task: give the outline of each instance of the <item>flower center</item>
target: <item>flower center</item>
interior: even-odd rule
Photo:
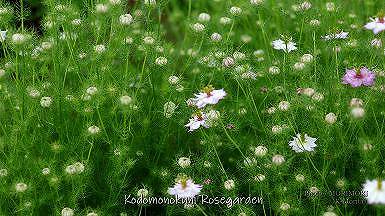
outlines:
[[[211,94],[214,89],[212,85],[209,85],[203,88],[203,92],[207,94],[208,96],[212,96],[212,94]]]
[[[182,189],[186,189],[187,187],[187,179],[182,179],[181,182]]]
[[[304,134],[300,134],[299,143],[302,147],[304,147],[306,143],[305,136]]]
[[[204,120],[203,116],[201,112],[198,112],[196,115],[198,120],[200,121]]]
[[[363,77],[361,73],[361,71],[358,67],[356,70],[356,73],[355,78],[362,78]]]
[[[378,191],[379,190],[383,189],[382,188],[382,183],[381,179],[378,179],[377,184]]]

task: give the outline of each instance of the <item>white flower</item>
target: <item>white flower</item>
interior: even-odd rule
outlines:
[[[300,71],[304,69],[305,68],[305,64],[302,62],[296,62],[293,67],[294,69]]]
[[[22,34],[18,33],[16,33],[12,35],[12,39],[13,43],[17,44],[21,44],[25,42],[26,38],[26,36]]]
[[[255,5],[260,5],[265,1],[263,0],[250,0],[250,4]]]
[[[211,40],[217,42],[217,41],[221,41],[222,40],[222,36],[218,33],[213,33],[211,36]]]
[[[258,157],[262,157],[266,155],[268,151],[268,149],[264,146],[257,146],[254,150],[255,155]]]
[[[98,214],[94,212],[91,212],[86,215],[88,216],[98,216]]]
[[[168,62],[167,58],[163,57],[158,57],[157,59],[156,57],[155,63],[158,65],[162,66],[167,64]]]
[[[277,40],[274,40],[272,43],[273,48],[277,50],[282,50],[288,53],[289,52],[293,51],[297,49],[296,45],[297,44],[291,41],[288,41],[286,42],[280,39]]]
[[[209,127],[206,122],[207,118],[205,113],[201,112],[201,113],[196,114],[192,117],[194,118],[189,119],[189,123],[184,126],[187,127],[188,127],[190,132],[191,132],[197,129],[201,126],[208,128]]]
[[[207,113],[206,114],[206,124],[209,128],[210,127],[214,126],[217,122],[217,121],[220,117],[220,112],[216,110],[211,110]]]
[[[324,40],[329,41],[327,40],[340,39],[344,39],[348,38],[349,32],[347,32],[341,31],[341,32],[333,34],[330,34],[322,37]]]
[[[231,23],[232,19],[227,17],[221,17],[219,22],[221,23],[219,24],[226,25],[227,25]]]
[[[234,6],[230,8],[230,13],[233,15],[238,15],[242,13],[242,9],[238,7],[236,7]]]
[[[205,13],[201,13],[200,15],[199,13],[198,20],[201,22],[209,22],[211,18],[211,16],[209,14]]]
[[[268,73],[275,75],[275,74],[279,74],[280,72],[280,68],[276,66],[271,66],[268,71],[270,72]]]
[[[385,204],[385,189],[383,186],[385,185],[385,181],[377,180],[366,180],[365,184],[363,186],[363,193],[366,194],[367,194],[367,198],[368,204]]]
[[[44,175],[48,175],[50,173],[50,169],[49,168],[46,168],[42,169],[42,174]]]
[[[358,98],[352,98],[349,104],[350,106],[350,107],[354,108],[355,107],[359,107],[363,106],[364,103],[362,99]]]
[[[93,125],[88,128],[88,132],[91,134],[96,134],[100,132],[100,128],[94,125]]]
[[[314,20],[310,20],[309,24],[313,26],[319,26],[320,25],[320,21],[316,19],[312,19]]]
[[[186,168],[186,167],[190,166],[191,162],[190,158],[184,157],[182,157],[178,159],[178,165],[182,167],[182,168]]]
[[[106,13],[108,9],[108,6],[105,4],[96,4],[96,12],[99,13]]]
[[[175,109],[178,107],[171,101],[167,102],[164,105],[164,116],[167,118],[171,118],[175,111]]]
[[[280,207],[281,210],[286,211],[289,209],[290,209],[291,206],[287,203],[282,203]]]
[[[42,97],[40,101],[41,106],[44,107],[49,107],[52,103],[52,98],[50,97]]]
[[[72,25],[79,26],[81,24],[82,20],[80,19],[75,19],[71,21]]]
[[[290,103],[287,101],[282,101],[278,104],[278,108],[282,111],[287,111],[290,107]]]
[[[177,197],[178,198],[192,198],[199,194],[202,188],[202,186],[198,184],[195,184],[192,179],[185,177],[181,177],[179,178],[178,178],[176,183],[174,186],[174,187],[168,189],[168,193]]]
[[[336,122],[337,118],[336,114],[332,113],[328,113],[325,117],[325,121],[329,124],[334,124]]]
[[[98,90],[95,86],[90,86],[92,87],[87,88],[86,93],[90,95],[95,95],[96,94]]]
[[[295,181],[302,182],[306,179],[305,178],[304,175],[300,174],[299,174],[297,175],[296,175],[295,179],[297,180]]]
[[[133,17],[129,14],[123,14],[125,15],[121,15],[119,18],[119,22],[123,25],[130,25],[133,21]]]
[[[79,174],[83,172],[85,167],[84,166],[81,162],[77,162],[73,164],[67,166],[65,170],[68,174],[72,175],[75,174]]]
[[[370,18],[371,20],[371,22],[367,23],[364,27],[369,30],[372,30],[374,34],[377,34],[385,30],[385,21],[384,17],[377,17],[375,18]]]
[[[225,189],[230,190],[231,190],[235,187],[235,183],[234,180],[230,179],[226,181],[225,180],[224,185]]]
[[[216,90],[210,86],[204,88],[203,92],[201,92],[197,94],[195,94],[196,98],[195,99],[195,104],[199,109],[204,107],[209,104],[213,105],[216,104],[222,99],[226,96],[226,92],[222,89]]]
[[[330,12],[330,11],[334,11],[335,10],[335,6],[334,2],[327,2],[326,5],[326,10]]]
[[[6,38],[7,30],[3,31],[0,31],[0,42],[4,42]]]
[[[128,105],[132,103],[132,99],[131,97],[127,95],[124,95],[120,97],[120,103],[123,105]]]
[[[376,38],[372,40],[370,44],[371,44],[371,46],[378,48],[382,47],[382,43],[381,39]]]
[[[272,162],[276,165],[280,165],[284,163],[285,161],[284,157],[282,155],[276,154],[278,155],[274,155],[272,158]]]
[[[304,54],[301,58],[301,62],[305,63],[309,63],[313,61],[313,57],[314,59],[313,55],[309,54]]]
[[[203,24],[199,23],[195,23],[192,27],[195,32],[201,32],[205,30],[205,26]]]
[[[255,176],[254,179],[255,181],[262,182],[264,179],[265,181],[266,176],[265,178],[265,175],[261,174],[259,174]]]
[[[289,146],[296,152],[313,151],[315,150],[313,149],[317,146],[315,143],[317,139],[311,137],[306,134],[302,135],[303,134],[297,134],[296,137],[293,137],[293,140],[289,142]]]
[[[170,76],[168,79],[168,81],[171,85],[175,85],[178,84],[179,81],[179,77],[172,75],[174,76]]]
[[[94,48],[95,52],[99,53],[103,53],[106,49],[104,45],[100,44],[101,45],[96,45]]]
[[[354,118],[358,119],[364,117],[365,113],[365,110],[361,107],[355,107],[351,110],[351,114],[353,117]]]
[[[0,169],[0,177],[4,177],[8,175],[8,173],[7,169]]]
[[[147,36],[143,38],[143,41],[144,43],[149,45],[154,44],[155,40],[154,38],[150,36]]]
[[[67,207],[63,208],[61,212],[61,216],[73,216],[74,215],[74,211],[70,208]]]
[[[19,192],[23,192],[27,190],[28,188],[28,186],[24,183],[17,183],[15,186],[16,191]]]
[[[231,57],[227,57],[223,59],[222,65],[225,67],[232,67],[230,66],[234,65],[235,62],[233,58]]]

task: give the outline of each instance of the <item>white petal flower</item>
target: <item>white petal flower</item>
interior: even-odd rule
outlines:
[[[349,32],[347,32],[341,31],[341,32],[333,34],[330,34],[322,37],[323,39],[327,41],[329,40],[340,39],[344,39],[348,38]]]
[[[385,30],[385,21],[384,17],[376,17],[375,19],[371,18],[371,22],[368,23],[363,27],[369,30],[372,30],[374,34],[377,34]]]
[[[184,125],[187,127],[188,127],[190,132],[191,132],[199,128],[202,126],[206,128],[208,128],[209,127],[206,122],[207,118],[204,112],[196,114],[193,118],[190,119],[188,124]]]
[[[194,197],[199,194],[202,188],[202,186],[198,184],[195,184],[192,179],[184,177],[180,178],[179,178],[174,186],[174,187],[168,189],[168,193],[171,195],[173,195],[179,198],[190,198]]]
[[[385,204],[385,189],[383,186],[385,185],[385,181],[377,180],[366,180],[365,184],[363,186],[363,190],[364,194],[367,194],[367,198],[368,204]]]
[[[275,39],[272,43],[273,48],[277,50],[282,50],[288,53],[289,52],[293,51],[297,49],[296,45],[297,44],[291,41],[286,42],[280,39],[276,40]]]
[[[296,152],[313,151],[315,150],[313,149],[317,146],[315,143],[317,139],[311,137],[306,134],[302,135],[301,134],[297,134],[296,137],[293,137],[293,140],[289,142],[289,146]]]
[[[193,100],[195,100],[195,104],[199,109],[204,107],[209,104],[213,105],[216,104],[227,95],[225,91],[223,89],[217,90],[215,90],[211,87],[206,87],[205,89],[204,87],[204,92],[200,92],[199,94],[195,94],[196,98]]]

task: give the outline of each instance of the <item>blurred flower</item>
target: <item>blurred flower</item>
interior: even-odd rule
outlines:
[[[385,21],[384,16],[380,16],[382,17],[370,18],[372,22],[367,23],[364,27],[369,30],[372,30],[374,34],[377,34],[385,30]]]
[[[340,39],[344,39],[348,38],[349,32],[347,32],[341,31],[341,32],[333,34],[330,34],[322,37],[324,40],[329,41],[327,40]]]
[[[165,117],[167,118],[171,118],[175,111],[175,109],[178,107],[171,101],[167,102],[164,105],[164,112],[163,112]]]
[[[367,197],[368,204],[385,204],[385,191],[384,184],[385,186],[385,181],[381,181],[380,179],[376,180],[366,180],[366,181],[363,185],[363,193],[368,195],[367,196],[366,199]]]
[[[52,103],[52,98],[50,97],[42,97],[40,101],[41,106],[47,108],[45,107],[50,107]]]

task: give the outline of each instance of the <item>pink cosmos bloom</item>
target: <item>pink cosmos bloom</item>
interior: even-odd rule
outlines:
[[[365,67],[363,67],[358,70],[359,69],[348,69],[347,68],[346,73],[343,78],[343,84],[349,84],[353,87],[355,88],[363,85],[366,86],[372,86],[374,83],[375,78],[375,74],[369,70]]]

